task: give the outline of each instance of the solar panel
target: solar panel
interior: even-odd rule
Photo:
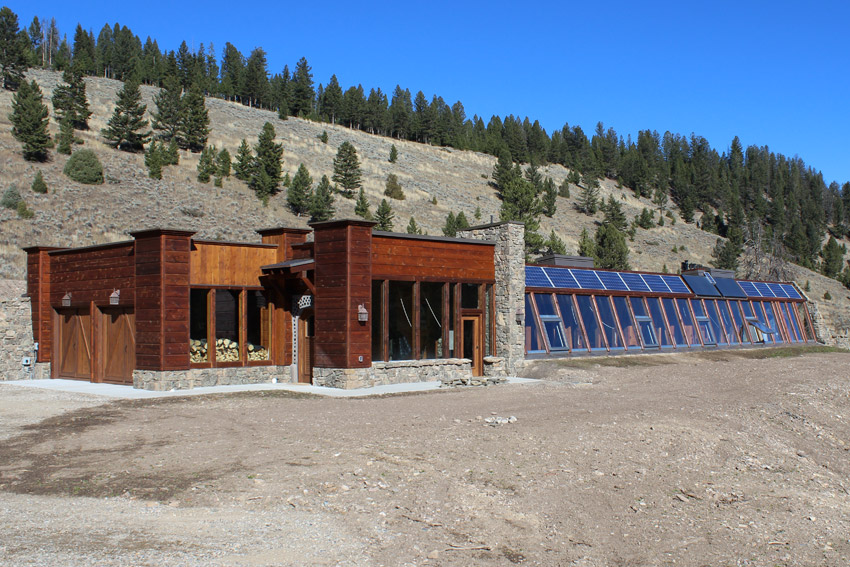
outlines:
[[[753,282],[753,283],[759,292],[763,297],[775,297],[775,295],[767,284],[763,282]]]
[[[602,282],[606,290],[625,291],[629,291],[628,286],[623,281],[618,272],[611,272],[597,271],[596,274]]]
[[[565,268],[550,268],[544,268],[544,273],[549,276],[549,277],[555,288],[579,288],[579,286],[569,270]]]
[[[788,297],[783,288],[781,284],[773,283],[769,283],[768,286],[771,291],[776,297],[780,298],[784,298]]]
[[[670,291],[668,287],[664,281],[661,276],[650,274],[643,274],[643,278],[646,283],[649,287],[650,291],[662,293],[669,293]]]
[[[526,284],[527,287],[554,287],[545,274],[542,268],[537,266],[525,266]]]
[[[727,278],[715,278],[715,285],[724,297],[739,298],[745,298],[747,296],[735,280]]]
[[[594,271],[572,269],[571,272],[583,290],[584,289],[605,289],[601,282]]]
[[[717,288],[708,281],[705,277],[689,275],[683,275],[682,277],[690,288],[696,295],[706,297],[718,297],[721,295]]]
[[[780,284],[782,288],[785,292],[788,297],[794,299],[802,299],[802,296],[798,292],[793,285],[787,284]]]
[[[642,292],[640,291],[646,292],[650,291],[649,287],[646,284],[640,274],[634,273],[620,273],[621,277],[628,287],[628,291]]]
[[[748,281],[737,281],[737,282],[747,297],[762,297],[761,294],[753,283]]]
[[[670,289],[672,293],[683,293],[690,294],[690,291],[686,285],[684,284],[679,276],[669,275],[671,276],[662,276],[662,278],[667,284]]]

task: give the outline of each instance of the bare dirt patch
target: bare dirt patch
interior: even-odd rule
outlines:
[[[367,399],[304,399],[251,395],[204,397],[114,403],[72,411],[29,427],[0,445],[0,524],[7,526],[0,550],[3,565],[93,564],[102,565],[336,565],[846,565],[850,556],[850,380],[847,375],[850,353],[797,353],[758,360],[736,355],[716,360],[698,355],[667,357],[663,363],[571,368],[587,378],[579,383],[566,374],[557,380],[534,385],[482,388]],[[539,372],[561,377],[562,365],[537,362]],[[514,423],[491,427],[485,418],[516,416]]]

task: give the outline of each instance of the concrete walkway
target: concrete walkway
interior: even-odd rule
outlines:
[[[109,397],[119,399],[141,399],[226,393],[253,391],[275,391],[283,390],[339,398],[372,396],[388,394],[429,391],[441,389],[441,382],[423,382],[387,385],[351,390],[290,383],[233,385],[194,388],[189,390],[153,391],[135,389],[129,386],[125,386],[64,379],[43,379],[0,382],[0,384],[30,388],[35,388]],[[539,380],[511,377],[507,379],[509,384],[538,382]]]

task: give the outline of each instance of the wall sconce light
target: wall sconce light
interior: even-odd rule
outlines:
[[[112,305],[119,305],[120,299],[120,290],[116,289],[110,294],[109,299],[109,304]]]
[[[517,324],[523,324],[524,320],[524,312],[523,310],[520,306],[516,311],[516,316],[515,314]]]
[[[70,307],[71,303],[72,296],[70,292],[67,292],[62,298],[61,303],[63,307]]]
[[[360,304],[358,307],[358,321],[363,322],[365,322],[369,320],[369,315],[367,310],[364,304]]]

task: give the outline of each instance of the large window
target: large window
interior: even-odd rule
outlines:
[[[190,316],[189,321],[190,341],[189,346],[190,364],[236,365],[268,363],[271,359],[272,329],[272,306],[264,290],[241,288],[224,288],[206,289],[190,289]]]
[[[190,363],[203,363],[209,361],[209,352],[208,348],[209,338],[209,297],[210,291],[206,289],[192,289],[190,292]]]
[[[372,302],[371,335],[372,357],[372,361],[384,361],[383,342],[383,323],[384,319],[383,312],[383,281],[376,280],[372,282]]]
[[[602,326],[604,332],[610,349],[624,349],[623,342],[611,302],[611,298],[607,296],[596,296],[595,299]]]
[[[662,302],[666,315],[673,333],[673,337],[674,341],[677,346],[688,346],[683,333],[682,327],[679,320],[675,305],[674,300],[670,298],[663,298]]]
[[[678,298],[676,301],[682,321],[683,327],[683,333],[686,339],[691,346],[700,346],[701,344],[690,308],[688,304],[688,300],[683,298]]]
[[[778,305],[782,311],[787,326],[794,342],[801,342],[804,340],[801,335],[800,330],[795,315],[793,305],[786,303],[780,303]]]
[[[388,322],[389,360],[408,360],[413,359],[414,324],[413,295],[414,282],[389,281],[388,301],[389,305],[387,316]]]
[[[779,343],[785,342],[783,336],[782,328],[779,322],[776,318],[773,307],[775,303],[769,302],[763,302],[762,304],[764,308],[769,327],[775,331],[774,336],[776,342]]]
[[[737,326],[733,323],[730,313],[728,303],[724,300],[717,300],[717,308],[720,314],[723,325],[725,329],[726,342],[729,344],[739,344],[739,340],[736,333]]]
[[[741,341],[744,344],[752,342],[750,338],[748,327],[744,323],[744,319],[741,310],[741,302],[736,300],[730,300],[729,304],[731,312],[735,325],[737,331]]]
[[[569,345],[566,338],[566,333],[560,317],[557,312],[552,294],[536,294],[535,299],[538,311],[548,345],[550,351],[569,350]]]
[[[711,299],[706,299],[705,301],[706,311],[715,337],[718,343],[722,345],[728,345],[729,341],[726,337],[719,315],[716,308],[715,300]]]
[[[576,309],[573,303],[572,296],[560,294],[557,297],[558,307],[562,317],[567,335],[567,340],[571,350],[582,349],[587,349],[587,345],[581,327]]]
[[[442,358],[443,354],[443,291],[444,283],[421,282],[420,290],[420,359],[431,359]]]
[[[639,332],[635,324],[628,306],[626,297],[615,296],[612,299],[621,327],[625,344],[629,348],[641,346],[638,334]]]
[[[525,294],[525,337],[526,351],[530,353],[539,352],[545,352],[545,348],[540,330],[537,323],[532,306],[530,294]]]
[[[576,298],[578,305],[581,318],[587,333],[588,338],[591,350],[606,350],[605,340],[602,329],[597,318],[595,309],[592,300],[591,296],[579,295]]]
[[[671,347],[672,345],[666,325],[665,319],[661,311],[659,299],[656,297],[648,297],[646,299],[657,337],[659,337],[661,347]]]
[[[653,323],[646,308],[643,298],[637,297],[631,297],[630,300],[635,319],[639,329],[641,338],[645,347],[653,348],[657,348],[659,344],[653,327]]]

